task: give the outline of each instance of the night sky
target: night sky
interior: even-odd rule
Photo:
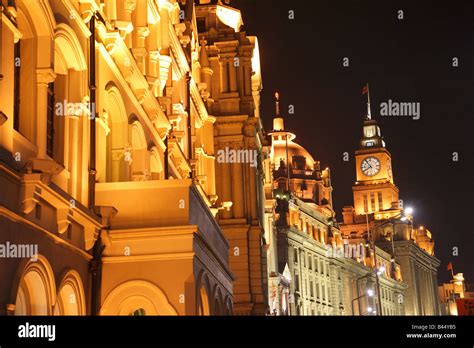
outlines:
[[[279,90],[286,128],[296,133],[296,142],[305,147],[322,165],[331,167],[335,209],[341,222],[341,207],[353,204],[351,188],[355,180],[354,152],[360,139],[367,100],[361,94],[362,87],[369,82],[373,118],[377,119],[392,158],[394,177],[405,205],[414,207],[414,225],[425,225],[433,234],[435,241],[435,254],[442,262],[437,274],[440,282],[448,282],[451,274],[445,269],[452,260],[455,272],[463,272],[467,283],[474,283],[474,212],[473,165],[474,111],[474,1],[377,1],[323,0],[301,1],[235,0],[229,4],[242,10],[246,34],[257,36],[259,40],[263,80],[262,117],[267,131],[271,130],[274,111],[274,91]],[[421,102],[421,117],[418,121],[408,117],[380,117],[380,103],[390,100],[402,102]],[[343,152],[350,152],[350,162],[343,162]],[[294,105],[295,114],[287,115],[288,105]],[[343,67],[343,57],[349,57],[349,67]],[[459,162],[453,162],[453,152],[459,152]],[[453,67],[453,56],[459,59],[459,67]],[[404,20],[398,20],[398,10],[403,10]],[[459,256],[453,256],[453,247],[459,247]],[[290,9],[294,11],[294,20],[288,18]]]

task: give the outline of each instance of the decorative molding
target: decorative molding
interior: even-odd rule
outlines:
[[[37,84],[48,84],[54,82],[56,75],[52,68],[37,68],[36,70]]]

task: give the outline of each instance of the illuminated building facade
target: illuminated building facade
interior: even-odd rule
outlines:
[[[466,283],[464,278],[463,273],[452,273],[453,278],[450,283],[441,284],[438,288],[440,301],[441,311],[441,315],[458,315],[458,307],[456,301],[458,299],[469,299],[474,300],[474,291],[469,291],[468,285]]]
[[[200,4],[170,0],[2,0],[1,52],[0,155],[0,243],[18,246],[32,244],[38,248],[36,259],[11,257],[1,260],[0,314],[187,315],[265,314],[267,310],[265,249],[262,242],[263,229],[258,221],[265,219],[265,200],[261,165],[218,163],[218,150],[225,146],[264,151],[260,138],[259,99],[261,84],[257,39],[239,31],[242,21],[239,11],[216,2],[204,1]],[[237,175],[246,183],[237,182]]]
[[[337,224],[333,208],[331,176],[309,152],[293,141],[296,136],[286,130],[278,109],[269,138],[264,132],[260,115],[261,76],[258,39],[241,30],[243,22],[241,12],[218,1],[131,0],[1,0],[0,113],[0,251],[9,255],[0,260],[0,315],[359,315],[436,314],[437,300],[434,294],[437,263],[429,230],[412,228],[410,218],[399,223],[398,189],[393,182],[390,160],[375,120],[366,121],[362,149],[356,153],[357,183],[354,187],[354,208],[344,209],[344,224]]]
[[[376,245],[377,249],[384,250],[388,256],[385,260],[377,256],[375,267],[386,269],[386,276],[400,274],[407,286],[403,300],[405,308],[405,315],[436,315],[440,314],[437,286],[437,269],[440,262],[434,255],[434,243],[431,233],[422,226],[418,228],[413,228],[413,218],[411,208],[403,209],[403,201],[399,199],[399,191],[394,182],[391,161],[391,155],[386,146],[377,122],[370,117],[370,103],[368,109],[368,116],[364,122],[363,133],[359,149],[355,152],[356,172],[356,181],[353,187],[354,206],[344,207],[341,228],[344,238],[350,241],[359,239],[371,241]]]
[[[391,275],[386,270],[376,276],[374,258],[366,239],[345,239],[341,229],[335,218],[332,199],[332,188],[329,168],[321,169],[320,162],[314,159],[309,152],[293,141],[296,135],[284,129],[284,120],[280,115],[277,98],[276,115],[271,134],[271,156],[274,182],[273,187],[277,204],[275,218],[279,274],[290,274],[284,278],[291,278],[289,292],[289,315],[377,315],[377,304],[380,300],[381,315],[404,315],[404,303],[398,300],[403,296],[407,285],[402,282],[399,273]],[[381,249],[376,248],[379,263],[386,264],[389,270],[390,255]]]
[[[220,209],[217,217],[220,226],[229,244],[229,262],[231,271],[236,276],[233,288],[234,304],[234,315],[263,315],[268,312],[266,258],[266,254],[263,245],[264,231],[269,229],[268,212],[265,216],[264,175],[262,166],[264,147],[264,140],[260,114],[260,91],[262,87],[257,38],[238,30],[242,23],[240,11],[229,7],[210,3],[196,8],[196,17],[200,43],[207,49],[202,49],[200,62],[203,74],[203,83],[207,85],[206,107],[215,119],[213,152],[216,160],[215,169],[216,205],[224,208]]]

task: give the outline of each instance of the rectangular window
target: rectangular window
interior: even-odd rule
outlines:
[[[299,291],[299,276],[296,272],[295,275],[295,291]]]
[[[310,296],[313,297],[314,297],[314,286],[313,288],[314,284],[312,280],[310,282]]]
[[[54,104],[54,82],[48,84],[48,92],[47,115],[47,155],[53,158],[54,144],[54,111],[55,113]]]
[[[308,269],[311,270],[312,270],[312,257],[310,253],[308,256]]]
[[[314,257],[314,261],[315,271],[318,272],[319,272],[318,261],[317,257]]]
[[[293,250],[293,259],[294,263],[298,263],[298,250],[299,249],[295,248]]]
[[[375,196],[373,192],[370,194],[371,200],[371,211],[376,211],[375,204]]]
[[[37,220],[41,220],[42,213],[42,209],[41,205],[37,203],[35,206],[35,217]]]
[[[317,281],[316,286],[316,295],[317,299],[320,299],[320,285]]]
[[[367,195],[364,194],[363,197],[364,208],[364,212],[366,212],[367,214],[368,210],[368,206]]]
[[[378,200],[379,210],[383,210],[383,203],[382,196],[382,192],[378,192]]]

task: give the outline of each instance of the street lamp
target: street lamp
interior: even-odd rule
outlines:
[[[370,297],[370,298],[374,297],[375,293],[374,291],[370,286],[366,289],[364,294],[360,295],[359,294],[359,281],[365,278],[372,277],[374,273],[370,272],[365,275],[356,279],[356,287],[358,296],[352,300],[351,304],[352,312],[353,316],[354,314],[354,301],[357,301],[358,305],[358,307],[359,315],[363,315],[365,314],[361,312],[361,306],[360,299],[366,297]],[[373,311],[369,312],[367,313],[376,313]]]

